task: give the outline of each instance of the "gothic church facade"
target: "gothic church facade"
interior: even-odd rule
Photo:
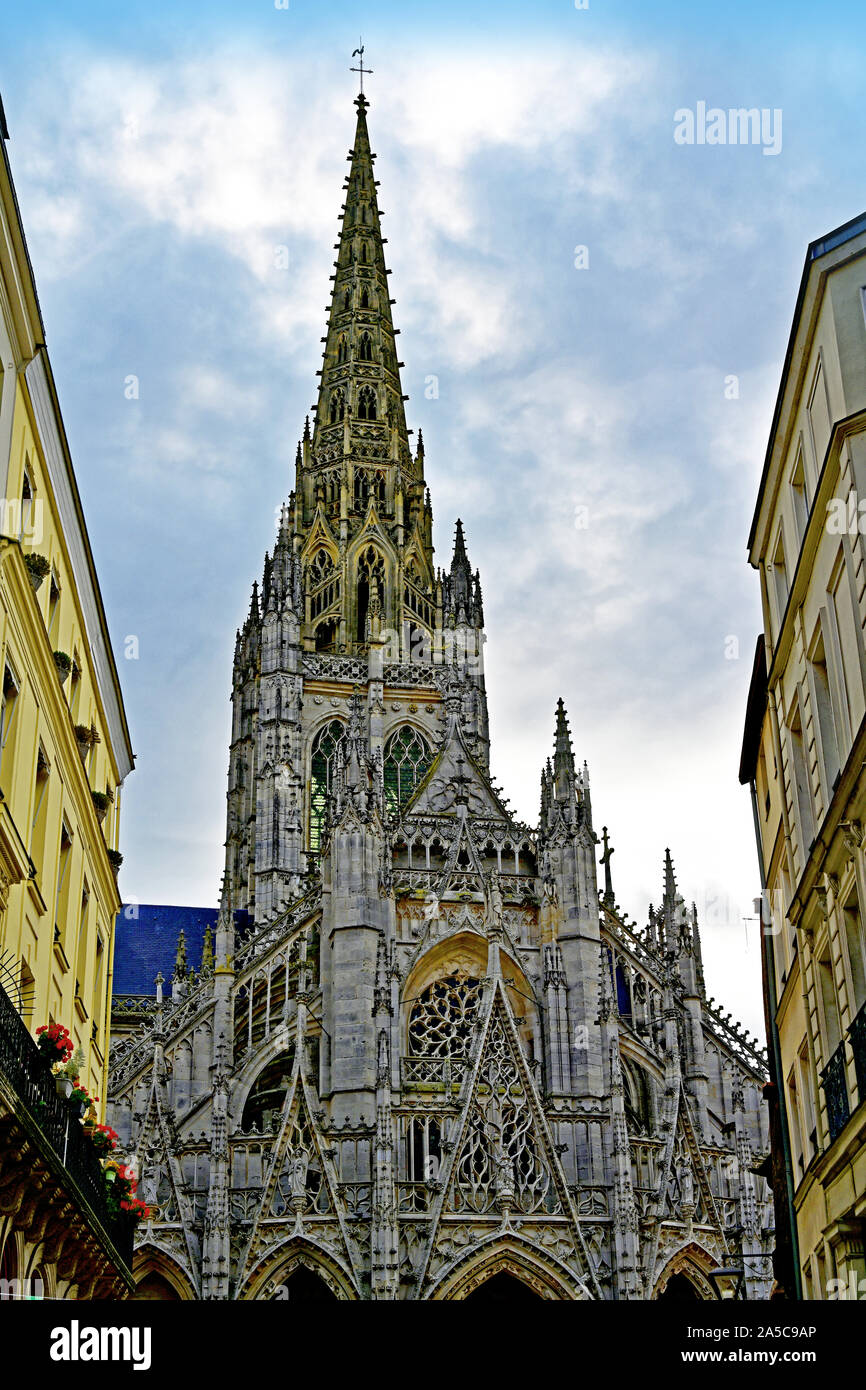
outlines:
[[[449,570],[435,570],[423,444],[407,431],[364,96],[359,96],[317,405],[297,452],[295,484],[235,648],[225,870],[220,910],[193,971],[181,943],[171,984],[159,976],[152,996],[115,1000],[115,1016],[129,1020],[113,1045],[108,1114],[137,1169],[152,1216],[138,1228],[136,1266],[142,1296],[214,1299],[588,1299],[711,1298],[710,1270],[742,1261],[750,1297],[769,1294],[773,1212],[759,1166],[768,1146],[760,1092],[767,1076],[761,1049],[706,997],[697,916],[682,902],[667,854],[660,905],[643,929],[628,921],[614,901],[606,833],[601,891],[588,771],[576,763],[563,702],[556,708],[554,753],[542,771],[540,818],[534,827],[517,821],[490,773],[481,580],[471,568],[459,521]]]

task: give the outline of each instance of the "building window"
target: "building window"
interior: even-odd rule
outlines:
[[[396,816],[405,807],[429,769],[431,758],[429,746],[416,730],[407,725],[401,728],[391,736],[386,746],[384,764],[385,805],[389,815]]]
[[[804,1038],[798,1054],[799,1089],[802,1100],[802,1112],[804,1143],[804,1159],[806,1168],[817,1150],[817,1139],[815,1097],[812,1066],[809,1058],[808,1045]]]
[[[364,420],[375,421],[377,418],[377,402],[375,392],[373,388],[366,386],[360,389],[358,400],[358,416],[359,420]]]
[[[343,390],[338,390],[331,394],[329,417],[330,423],[335,423],[343,420],[345,411],[345,402]]]
[[[814,836],[814,826],[811,795],[799,703],[795,703],[789,724],[789,734],[791,757],[792,792],[796,807],[801,837],[801,867],[806,861]]]
[[[852,728],[857,729],[863,714],[863,685],[861,676],[860,655],[862,637],[849,581],[847,567],[842,556],[835,582],[831,587],[832,606],[837,630],[847,714]]]
[[[325,620],[315,628],[315,651],[320,652],[333,652],[336,643],[338,631],[338,624],[335,618]]]
[[[838,1005],[838,995],[829,948],[827,948],[822,956],[816,959],[816,967],[822,1008],[823,1034],[823,1050],[825,1058],[829,1058],[835,1051],[841,1042],[841,1023]]]
[[[82,890],[80,906],[78,928],[78,944],[76,962],[75,987],[75,997],[82,1002],[82,1009],[84,1006],[88,941],[87,920],[90,895],[86,880]]]
[[[313,742],[311,758],[310,789],[310,818],[309,849],[315,853],[320,853],[326,816],[328,798],[331,790],[336,750],[344,735],[345,729],[342,721],[334,720],[317,732]]]
[[[482,994],[482,984],[478,978],[462,972],[456,972],[431,983],[420,993],[412,1005],[408,1026],[408,1047],[410,1055],[416,1057],[464,1057],[468,1055],[472,1031]]]
[[[823,636],[819,635],[810,660],[813,699],[819,736],[825,794],[825,813],[829,804],[840,769],[839,750]]]
[[[367,619],[371,604],[374,597],[381,604],[384,588],[384,561],[376,549],[370,546],[359,560],[358,566],[356,632],[357,642],[364,643],[367,639]]]
[[[649,1135],[654,1131],[650,1084],[647,1074],[641,1066],[628,1058],[624,1058],[622,1068],[624,1095],[624,1104],[629,1131],[633,1135]]]
[[[354,477],[354,510],[359,511],[365,511],[369,500],[369,480],[367,474],[362,470],[356,470]]]
[[[72,834],[64,820],[61,827],[61,834],[56,893],[55,898],[55,940],[63,945],[66,939],[66,934],[69,892],[69,868],[72,845]]]
[[[307,587],[309,595],[309,618],[314,623],[339,598],[341,590],[340,576],[328,551],[323,548],[318,550],[309,565],[307,577]]]
[[[52,568],[49,587],[49,598],[47,622],[47,632],[50,640],[54,639],[59,609],[60,589],[56,571]]]
[[[30,968],[26,962],[22,960],[20,971],[19,999],[21,1016],[26,1025],[30,1028],[34,1016],[35,1006],[36,984],[35,978]]]
[[[616,961],[614,975],[615,979],[617,1003],[617,1010],[619,1015],[631,1019],[632,1013],[632,1006],[628,978],[621,962]]]
[[[73,651],[69,696],[69,707],[74,721],[77,721],[81,690],[82,674],[77,651]]]
[[[773,586],[776,610],[777,640],[781,629],[786,608],[789,592],[783,535],[780,529],[772,561],[772,570]]]
[[[802,452],[799,451],[790,479],[790,484],[793,507],[798,548],[802,547],[808,520],[809,504],[806,492],[806,483]]]
[[[831,420],[826,387],[823,370],[823,364],[819,362],[808,403],[808,412],[817,471],[820,474],[831,431]]]
[[[38,870],[41,870],[44,852],[45,832],[47,821],[47,808],[50,771],[50,763],[41,742],[37,754],[34,795],[34,811],[31,824],[30,855]]]
[[[787,1091],[788,1111],[790,1119],[790,1134],[792,1143],[793,1155],[798,1178],[802,1178],[805,1168],[803,1134],[802,1130],[803,1118],[800,1105],[797,1080],[795,1068],[791,1067],[787,1080]]]
[[[846,947],[848,958],[850,989],[851,989],[850,1016],[854,1017],[866,1000],[866,949],[858,893],[855,885],[843,909]]]
[[[369,362],[373,361],[372,340],[370,334],[365,331],[361,336],[359,344],[359,360]]]
[[[33,538],[33,509],[34,489],[29,470],[29,459],[25,466],[22,485],[21,514],[19,539]]]
[[[101,934],[97,930],[96,945],[96,955],[94,972],[93,1013],[94,1040],[99,1043],[102,1032],[105,991],[105,981],[106,968],[105,945]]]
[[[771,805],[771,797],[766,756],[763,744],[759,748],[756,775],[756,791],[759,801],[763,802],[765,819],[769,816]]]
[[[409,1181],[418,1182],[430,1182],[438,1179],[441,1160],[441,1124],[438,1118],[424,1115],[412,1117],[408,1122],[406,1137],[406,1176]]]
[[[8,785],[8,765],[11,758],[12,746],[10,739],[13,733],[19,694],[19,685],[14,673],[7,662],[4,669],[4,675],[2,697],[2,707],[0,707],[0,768],[4,785]]]

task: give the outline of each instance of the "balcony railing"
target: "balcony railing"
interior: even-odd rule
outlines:
[[[837,1048],[823,1072],[821,1077],[826,1099],[829,1135],[832,1143],[846,1125],[850,1114],[845,1072],[846,1071],[844,1039]]]
[[[852,1022],[849,1031],[849,1038],[853,1053],[858,1091],[858,1099],[861,1105],[866,1099],[866,1004],[864,1004]]]
[[[465,1056],[454,1057],[407,1057],[402,1060],[402,1081],[404,1086],[443,1087],[447,1090],[459,1090],[468,1062]]]
[[[127,1268],[131,1265],[134,1223],[126,1212],[113,1213],[108,1205],[101,1163],[91,1142],[65,1100],[58,1095],[53,1074],[20,1016],[4,990],[0,986],[0,1070],[32,1123],[39,1131],[45,1144],[59,1161]]]

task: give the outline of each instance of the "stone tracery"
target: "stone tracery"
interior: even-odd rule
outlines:
[[[728,1255],[732,1229],[753,1262],[752,1296],[768,1290],[760,1268],[772,1238],[771,1215],[752,1160],[766,1139],[758,1107],[764,1060],[706,1001],[697,920],[685,913],[668,857],[662,904],[642,931],[615,907],[606,839],[605,892],[600,898],[589,774],[576,764],[563,705],[557,708],[554,753],[544,766],[538,825],[521,823],[490,776],[481,584],[458,521],[450,570],[435,571],[423,441],[409,445],[363,100],[359,111],[317,408],[298,449],[296,484],[236,644],[224,891],[210,965],[195,977],[177,975],[165,999],[117,1006],[117,1017],[140,1031],[115,1048],[110,1100],[157,1209],[140,1241],[176,1253],[203,1298],[267,1297],[268,1279],[307,1267],[339,1298],[461,1298],[504,1272],[546,1298],[648,1298],[675,1254],[692,1242],[704,1263]]]

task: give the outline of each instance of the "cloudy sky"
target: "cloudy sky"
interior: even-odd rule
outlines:
[[[865,209],[861,10],[845,3],[700,6],[632,0],[418,3],[239,0],[59,4],[38,0],[4,17],[0,81],[11,137],[9,148],[46,321],[46,330],[118,658],[138,764],[124,794],[122,893],[148,902],[214,904],[222,865],[232,642],[292,479],[295,445],[314,394],[355,92],[349,57],[362,31],[373,75],[367,83],[411,426],[423,426],[439,563],[447,563],[458,513],[485,591],[494,772],[523,818],[536,819],[539,770],[551,746],[555,700],[565,698],[578,755],[590,764],[595,820],[611,827],[616,898],[640,924],[659,893],[664,848],[671,845],[682,891],[702,915],[709,989],[754,1029],[760,1027],[760,966],[751,902],[759,888],[749,801],[736,779],[744,706],[759,616],[757,577],[746,566],[745,544],[805,248],[810,241]],[[699,106],[781,111],[781,147],[676,143],[674,113]],[[138,635],[140,659],[123,660],[123,638]],[[124,382],[138,377],[139,399],[126,399]]]

